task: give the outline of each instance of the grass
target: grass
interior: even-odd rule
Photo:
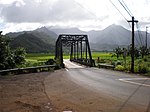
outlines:
[[[123,58],[123,56],[120,56],[117,60],[117,57],[112,53],[107,53],[97,52],[93,52],[92,55],[93,59],[95,60],[96,64],[97,65],[101,63],[109,64],[114,65],[116,66],[117,68],[116,69],[116,70],[120,70],[120,67],[122,66],[124,68],[123,70],[126,71],[130,71],[131,65],[131,57],[129,56],[126,57],[126,62]],[[140,57],[136,59],[135,57],[135,72],[138,73],[148,73],[146,74],[150,75],[150,55],[147,55],[149,56],[145,56],[143,59]],[[117,67],[117,66],[118,65],[122,65],[121,66]],[[99,58],[99,63],[98,60],[98,56]]]
[[[42,53],[34,53],[30,54],[27,54],[26,56],[26,60],[25,58],[26,62],[25,66],[29,67],[30,66],[35,66],[44,65],[46,61],[48,61],[50,59],[54,59],[55,58],[54,54],[46,53],[48,54],[44,53],[46,54]],[[68,55],[64,55],[63,58],[65,59],[69,59],[70,56]]]
[[[92,57],[95,61],[97,66],[98,64],[98,56],[99,58],[99,63],[104,63],[113,65],[117,66],[118,65],[122,65],[125,69],[125,71],[129,71],[130,70],[131,58],[130,56],[126,57],[126,63],[124,60],[122,56],[120,56],[117,60],[117,57],[113,54],[115,53],[109,52],[111,53],[101,52],[92,52]],[[46,61],[50,59],[54,59],[54,55],[52,54],[27,54],[26,58],[27,64],[27,66],[33,66],[45,64]],[[145,69],[148,70],[148,74],[150,74],[150,55],[143,58],[143,59],[141,58],[135,59],[135,71],[138,72],[139,72],[139,68],[144,71]],[[63,57],[64,59],[68,59],[70,58],[69,54],[64,54]]]
[[[40,62],[45,61],[52,58],[53,60],[54,56],[55,55],[49,54],[43,54],[37,53],[39,54],[28,54],[26,55],[26,59],[27,61],[31,61]]]

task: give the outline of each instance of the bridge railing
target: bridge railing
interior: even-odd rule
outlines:
[[[39,72],[44,71],[48,71],[52,69],[54,69],[58,66],[54,65],[47,65],[43,66],[36,66],[34,67],[20,68],[8,69],[4,70],[0,70],[0,75],[14,74],[18,74],[27,73]]]
[[[114,65],[102,64],[98,64],[98,68],[103,68],[114,69],[116,67]]]
[[[89,62],[91,61],[90,59],[83,59],[79,58],[81,59],[70,59],[70,61],[72,61],[86,66],[94,67],[95,65],[95,60],[92,60],[92,61],[93,62]]]

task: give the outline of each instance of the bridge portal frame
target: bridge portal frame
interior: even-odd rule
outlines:
[[[71,47],[70,48],[70,61],[72,61],[88,66],[92,66],[90,67],[94,66],[94,60],[93,62],[92,57],[89,43],[88,38],[88,36],[86,35],[69,34],[68,34],[61,34],[56,41],[55,55],[55,59],[58,60],[59,60],[61,68],[62,67],[64,66],[63,61],[63,46]]]

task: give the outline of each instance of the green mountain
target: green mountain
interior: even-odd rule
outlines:
[[[21,32],[9,33],[5,35],[8,36],[12,39],[11,40],[10,44],[12,48],[20,47],[24,47],[28,53],[44,53],[49,52],[54,53],[55,42],[57,37],[57,34],[49,30],[45,27],[41,27],[43,28],[39,28],[33,31],[25,31]]]
[[[49,52],[53,53],[54,51],[54,45],[49,44],[45,42],[41,39],[31,33],[29,33],[25,32],[25,33],[18,36],[12,39],[11,43],[10,44],[11,47],[15,49],[15,48],[20,47],[24,47],[26,49],[27,53],[45,53]]]
[[[59,28],[47,27],[49,28],[43,27],[39,28],[33,31],[26,31],[14,33],[10,33],[6,35],[8,36],[13,40],[11,44],[14,48],[18,46],[18,47],[21,46],[26,48],[27,50],[27,52],[41,52],[39,53],[48,52],[54,52],[54,48],[56,40],[59,34],[86,34],[88,35],[91,48],[91,50],[101,51],[106,50],[112,50],[117,47],[119,46],[122,47],[126,47],[131,44],[131,31],[128,30],[122,27],[123,26],[115,25],[113,24],[102,30],[94,31],[94,30],[86,32],[82,31],[77,28]],[[140,32],[141,36],[140,38],[138,32],[135,31],[135,44],[136,46],[140,46],[145,45],[145,32]],[[148,32],[148,47],[150,47],[150,36]],[[18,38],[19,37],[21,38]],[[32,39],[33,38],[35,39]],[[47,47],[48,46],[50,47]]]

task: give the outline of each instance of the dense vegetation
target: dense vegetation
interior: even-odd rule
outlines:
[[[129,72],[131,68],[131,56],[129,55],[128,54],[125,58],[122,53],[117,56],[117,53],[113,52],[109,53],[100,52],[102,53],[98,52],[94,52],[92,54],[94,60],[95,60],[97,67],[99,63],[100,64],[114,65],[115,69],[116,70]],[[150,74],[150,55],[148,54],[149,55],[145,55],[142,59],[142,56],[140,56],[136,58],[135,59],[135,73],[146,73]],[[99,60],[98,58],[99,56]]]
[[[26,53],[24,48],[19,47],[14,50],[13,51],[9,45],[10,39],[3,35],[2,36],[2,32],[0,32],[0,70],[5,69],[11,69],[19,66],[20,65],[24,64],[25,60],[25,55]]]

